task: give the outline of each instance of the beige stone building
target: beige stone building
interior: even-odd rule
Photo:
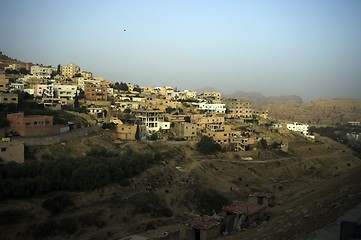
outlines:
[[[9,82],[9,80],[5,78],[5,74],[0,74],[0,92],[8,91],[7,90]]]
[[[61,66],[61,74],[66,77],[71,78],[75,75],[75,74],[80,73],[80,67],[78,65],[71,63],[71,64],[63,66]]]
[[[12,103],[17,104],[18,102],[18,95],[14,93],[0,93],[0,104],[8,104]]]
[[[198,136],[197,133],[197,125],[193,123],[185,122],[175,122],[172,128],[173,132],[175,135],[174,137],[178,139],[191,140],[196,140]]]
[[[228,99],[223,101],[226,105],[227,113],[227,118],[243,118],[247,119],[248,118],[252,118],[253,113],[252,102],[250,101],[245,100],[241,99]]]

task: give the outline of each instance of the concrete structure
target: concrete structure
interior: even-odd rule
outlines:
[[[209,124],[206,128],[204,132],[202,134],[213,138],[213,140],[219,144],[224,145],[231,144],[237,142],[238,140],[241,136],[241,131],[238,131],[232,130],[230,125]]]
[[[18,102],[18,94],[12,93],[0,93],[0,104],[8,104],[12,103],[17,104]]]
[[[36,84],[34,87],[34,97],[39,97],[44,98],[42,97],[50,98],[54,98],[54,89],[52,84]]]
[[[147,131],[150,133],[156,132],[162,129],[163,130],[169,130],[170,128],[170,122],[168,122],[164,121],[163,113],[161,111],[155,110],[139,110],[135,112],[136,122],[143,126],[146,126]]]
[[[239,202],[233,202],[233,203],[223,207],[222,209],[226,214],[224,225],[225,226],[221,226],[224,235],[227,235],[235,231],[239,231],[244,228],[248,226],[255,218],[265,210],[266,206],[255,204]]]
[[[200,96],[201,98],[209,100],[213,100],[220,101],[222,97],[220,92],[203,92]]]
[[[66,99],[56,98],[42,98],[42,102],[44,105],[44,107],[49,108],[53,110],[61,110],[61,107],[68,104]]]
[[[53,71],[56,71],[56,69],[49,66],[45,66],[33,65],[32,67],[31,65],[30,71],[31,75],[38,77],[45,78],[50,78]]]
[[[306,134],[308,131],[308,124],[302,124],[295,122],[291,124],[288,124],[286,125],[288,130],[300,132],[302,134]]]
[[[313,139],[315,139],[315,136],[310,134],[308,131],[308,124],[302,124],[295,122],[292,124],[287,124],[286,126],[288,130],[293,131],[299,132],[305,136],[306,137]]]
[[[187,221],[183,227],[180,231],[179,235],[179,239],[186,240],[210,240],[215,239],[220,236],[220,226],[219,228],[220,223],[215,220],[211,218],[207,218],[203,217],[205,218],[200,218],[194,219]]]
[[[9,91],[11,92],[16,91],[23,91],[25,86],[25,84],[23,83],[10,83],[9,87]]]
[[[178,139],[191,140],[196,140],[197,138],[197,125],[193,123],[184,122],[184,121],[182,122],[175,122],[173,127],[172,128],[175,135],[174,138]]]
[[[87,107],[87,110],[89,114],[95,116],[97,118],[104,118],[106,113],[107,112],[103,109],[104,108],[99,106],[93,105],[91,105]]]
[[[54,96],[55,98],[59,98],[71,100],[75,100],[74,99],[77,93],[77,85],[66,85],[60,84],[62,85],[54,84],[53,86],[54,92]]]
[[[253,112],[252,106],[252,102],[250,101],[245,100],[241,99],[228,99],[224,101],[227,111],[227,117],[230,118],[252,118]]]
[[[194,105],[198,106],[198,110],[205,113],[210,113],[212,112],[220,114],[225,114],[226,112],[225,104],[221,103],[210,103],[202,102],[200,103],[192,103],[192,105]]]
[[[9,80],[5,78],[5,74],[0,74],[0,92],[2,92],[7,91],[9,82]]]
[[[198,129],[201,130],[206,128],[208,126],[206,125],[213,124],[211,125],[217,124],[221,125],[224,124],[225,120],[223,116],[212,115],[204,114],[193,114],[189,117],[191,118],[191,122],[197,124]]]
[[[9,162],[13,161],[19,163],[24,163],[24,143],[22,142],[17,142],[9,141],[6,139],[6,141],[4,137],[0,143],[0,158],[5,162]]]
[[[271,193],[257,192],[249,194],[248,198],[248,202],[251,203],[252,203],[265,206],[274,207],[275,205],[275,195]]]
[[[90,101],[106,101],[108,100],[108,96],[107,92],[108,86],[105,82],[93,81],[95,82],[86,82],[84,86],[84,94],[85,100]]]
[[[84,79],[92,79],[93,78],[93,74],[92,73],[87,71],[81,70],[80,73]]]
[[[53,125],[53,116],[49,116],[35,115],[24,116],[23,112],[18,113],[8,114],[7,118],[10,123],[10,130],[17,132],[22,136],[39,136],[50,135],[60,133],[60,130],[65,127],[62,125]]]
[[[80,67],[75,64],[71,63],[70,65],[61,66],[61,74],[66,77],[71,78],[75,75],[75,74],[80,73]]]

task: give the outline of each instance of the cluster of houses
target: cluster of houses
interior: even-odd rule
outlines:
[[[58,110],[65,106],[75,106],[76,102],[96,121],[109,121],[115,124],[119,140],[147,139],[152,135],[162,139],[185,140],[196,140],[203,136],[211,137],[225,148],[235,151],[252,150],[257,142],[261,137],[249,132],[233,129],[232,125],[227,124],[227,119],[240,119],[244,121],[265,120],[268,116],[267,111],[255,111],[252,106],[252,102],[241,99],[222,99],[221,92],[207,92],[199,93],[187,90],[181,91],[168,86],[160,87],[142,87],[128,83],[115,84],[100,77],[93,77],[91,72],[82,70],[75,64],[54,68],[50,66],[34,65],[29,64],[23,65],[19,64],[6,65],[4,69],[15,69],[22,67],[28,70],[30,74],[14,79],[0,73],[0,104],[18,104],[18,92],[25,92],[34,96],[34,100],[53,110]],[[22,112],[7,115],[7,119],[10,124],[8,131],[12,131],[24,136],[40,136],[57,134],[69,131],[72,127],[53,125],[53,116],[24,116]],[[299,131],[301,124],[296,127],[289,130]]]

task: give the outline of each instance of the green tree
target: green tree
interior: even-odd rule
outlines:
[[[58,64],[56,73],[59,75],[61,74],[61,66],[62,65]]]
[[[25,75],[29,74],[29,71],[26,69],[22,67],[23,68],[21,68],[18,70],[20,74]]]
[[[262,138],[259,143],[259,148],[263,149],[267,149],[267,141],[263,138]]]
[[[77,92],[76,93],[76,94],[74,98],[74,110],[78,110],[80,108],[79,99]]]
[[[202,137],[199,142],[198,142],[196,146],[198,151],[203,153],[206,154],[211,154],[217,152],[221,150],[221,146],[217,143],[214,141],[212,137],[204,136],[202,136]]]
[[[141,139],[140,132],[140,128],[139,124],[137,124],[136,133],[135,134],[135,138],[136,140],[140,140]]]

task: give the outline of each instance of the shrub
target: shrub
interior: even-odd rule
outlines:
[[[221,150],[221,146],[217,143],[214,141],[212,137],[204,136],[202,136],[201,140],[198,142],[196,146],[198,151],[199,151],[205,154],[209,154],[214,153]]]
[[[77,231],[78,227],[78,220],[75,218],[65,218],[60,220],[59,229],[63,232],[64,232],[69,235],[71,235],[75,233]]]
[[[71,206],[73,205],[73,201],[71,196],[68,194],[59,194],[49,199],[47,199],[43,202],[42,207],[47,210],[53,214],[58,214],[64,211],[66,207]]]
[[[52,235],[57,232],[58,228],[58,225],[56,221],[54,220],[48,220],[46,221],[36,225],[35,226],[34,230],[33,235],[35,239],[39,239],[47,237]]]

